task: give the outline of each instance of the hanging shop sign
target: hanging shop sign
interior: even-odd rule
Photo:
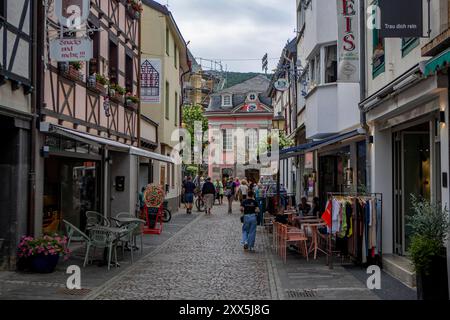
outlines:
[[[288,90],[289,88],[289,81],[286,79],[278,79],[274,84],[274,88],[278,91],[279,91],[283,92]]]
[[[314,169],[314,154],[313,152],[309,152],[305,154],[305,169]]]
[[[85,24],[89,16],[90,10],[90,0],[55,0],[54,4],[55,6],[55,14],[61,26],[70,29],[79,29],[84,24]]]
[[[161,59],[143,58],[141,62],[141,102],[151,104],[161,104],[161,81],[162,77],[161,68]]]
[[[358,11],[359,5],[358,0],[337,0],[338,28],[338,39],[337,43],[338,49],[337,55],[338,65],[338,73],[337,78],[338,82],[358,83],[360,79],[359,71],[360,67],[359,40],[359,16]]]
[[[50,41],[50,59],[54,61],[61,62],[84,61],[88,61],[92,59],[92,55],[93,49],[92,40],[85,38],[60,38]]]
[[[379,13],[381,17],[380,32],[381,37],[386,38],[396,38],[419,37],[423,37],[423,0],[378,0]]]

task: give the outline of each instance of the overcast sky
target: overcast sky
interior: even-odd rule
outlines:
[[[295,0],[169,0],[169,7],[186,41],[191,41],[189,47],[195,57],[210,59],[223,59],[223,66],[227,65],[229,71],[250,72],[261,72],[261,59],[267,51],[269,57],[269,73],[276,66],[282,50],[288,40],[295,37],[296,18],[295,9]],[[255,61],[224,61],[227,59],[259,59]],[[157,0],[162,4],[167,5],[167,0]]]

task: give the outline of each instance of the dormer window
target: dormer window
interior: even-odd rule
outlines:
[[[258,97],[256,93],[251,93],[250,95],[249,93],[248,100],[251,102],[255,102],[257,100],[257,96]]]
[[[228,107],[232,106],[232,95],[223,95],[222,98],[222,106],[224,107]]]

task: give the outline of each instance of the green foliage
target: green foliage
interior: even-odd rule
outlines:
[[[96,78],[97,82],[98,82],[102,85],[105,86],[103,85],[107,85],[109,84],[109,80],[104,76],[100,74],[96,74]]]
[[[442,253],[450,226],[447,209],[443,210],[441,204],[437,203],[431,203],[425,199],[418,198],[414,195],[411,195],[412,209],[414,212],[412,216],[408,218],[408,226],[412,229],[413,235],[410,250],[411,258],[413,262],[416,272],[423,272],[428,273],[431,262],[433,257],[438,256]]]
[[[198,105],[193,105],[195,106],[187,106],[183,108],[183,116],[182,114],[183,122],[186,126],[185,128],[187,129],[191,136],[192,142],[194,139],[194,128],[195,122],[199,121],[202,122],[202,126],[203,132],[206,132],[209,128],[208,120],[207,119],[204,115],[204,111],[202,106]]]
[[[287,137],[284,131],[279,131],[279,144],[280,150],[282,150],[294,146],[295,144],[294,140]],[[261,141],[258,147],[258,152],[262,151],[267,150],[267,152],[271,152],[272,148],[272,141],[275,137],[273,132],[272,134],[271,134],[267,137],[267,141]]]

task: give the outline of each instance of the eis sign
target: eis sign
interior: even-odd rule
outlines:
[[[338,82],[359,82],[359,24],[358,20],[359,16],[359,5],[358,0],[337,0],[338,28]]]

